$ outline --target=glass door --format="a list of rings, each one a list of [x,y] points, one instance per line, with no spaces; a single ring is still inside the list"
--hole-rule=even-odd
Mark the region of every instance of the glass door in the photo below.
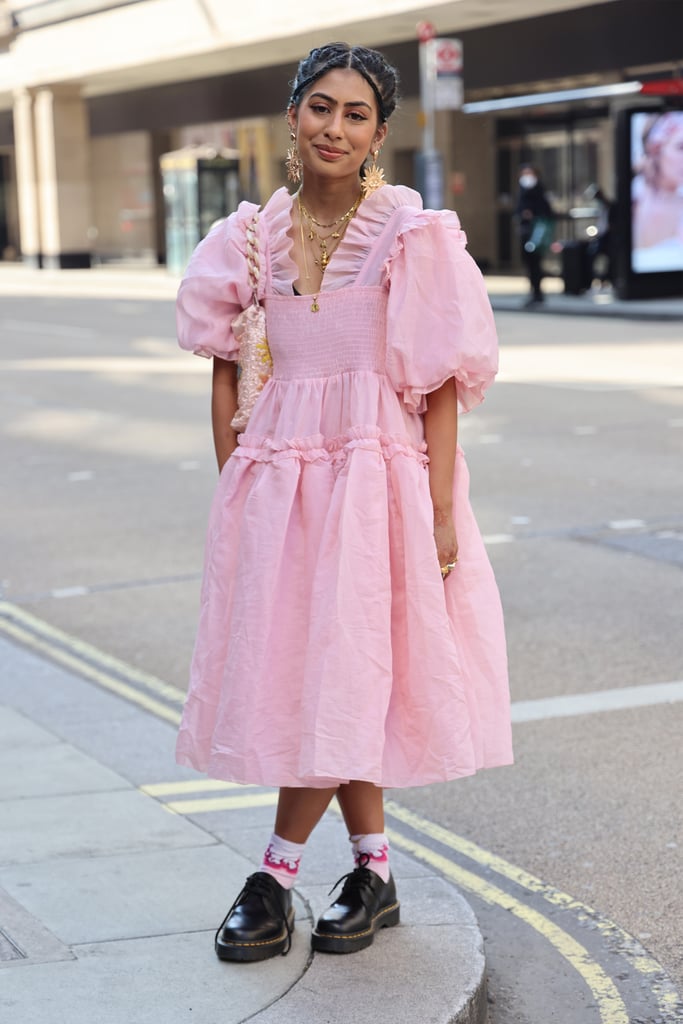
[[[557,240],[572,240],[586,237],[586,229],[593,223],[595,213],[584,196],[588,187],[601,182],[600,151],[601,134],[608,123],[606,119],[577,125],[570,121],[548,127],[517,121],[500,122],[497,157],[497,193],[499,260],[501,267],[517,271],[521,268],[518,240],[513,216],[518,194],[518,174],[521,163],[528,162],[538,168],[549,199],[557,217],[555,236]],[[557,273],[559,269],[549,253],[548,273]]]

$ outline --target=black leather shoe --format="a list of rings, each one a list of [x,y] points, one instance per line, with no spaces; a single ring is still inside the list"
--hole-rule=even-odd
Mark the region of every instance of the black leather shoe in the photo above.
[[[397,925],[400,919],[400,905],[396,897],[395,884],[392,875],[385,884],[378,874],[364,866],[360,866],[336,883],[344,881],[342,892],[338,898],[319,919],[312,933],[312,947],[315,951],[338,953],[348,953],[360,950],[372,944],[376,930]]]
[[[294,929],[294,915],[291,892],[283,888],[272,876],[265,872],[257,872],[248,877],[243,888],[216,932],[215,941],[215,951],[220,960],[241,961],[260,961],[288,952],[291,945],[291,934]]]

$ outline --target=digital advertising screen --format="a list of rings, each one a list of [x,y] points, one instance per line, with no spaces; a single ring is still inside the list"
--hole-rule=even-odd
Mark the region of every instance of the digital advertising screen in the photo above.
[[[631,270],[633,274],[642,275],[683,270],[683,110],[629,111],[629,126],[631,177]]]

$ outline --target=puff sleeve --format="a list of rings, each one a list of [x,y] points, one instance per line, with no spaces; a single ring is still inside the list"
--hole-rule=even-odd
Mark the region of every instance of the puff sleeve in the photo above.
[[[179,288],[176,304],[177,335],[180,347],[206,358],[217,356],[224,359],[238,359],[239,346],[231,327],[233,321],[251,301],[252,295],[249,280],[246,253],[246,228],[257,209],[255,204],[240,203],[239,209],[213,228],[194,250]],[[261,262],[263,266],[264,255],[261,251]]]
[[[498,369],[498,346],[494,320],[482,275],[466,248],[466,238],[456,214],[450,211],[412,211],[406,211],[398,228],[393,250],[386,263],[389,286],[387,317],[387,371],[394,387],[412,412],[426,412],[426,394],[437,389],[451,377],[456,378],[459,407],[465,412],[481,402]]]

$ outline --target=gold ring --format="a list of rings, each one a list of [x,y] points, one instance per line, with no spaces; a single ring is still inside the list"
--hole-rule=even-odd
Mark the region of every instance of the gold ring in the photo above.
[[[454,561],[446,564],[445,566],[441,566],[440,569],[443,578],[445,579],[448,574],[454,569],[458,560],[457,557]]]

